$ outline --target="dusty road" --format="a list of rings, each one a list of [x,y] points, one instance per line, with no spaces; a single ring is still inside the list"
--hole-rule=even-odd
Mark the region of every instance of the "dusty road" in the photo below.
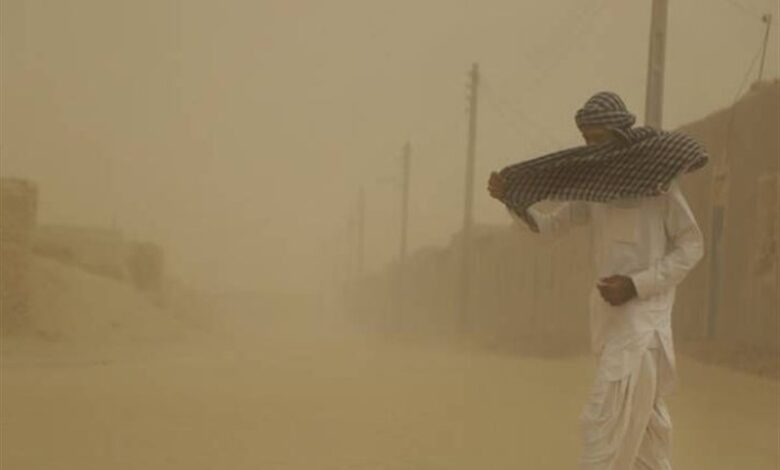
[[[99,357],[90,353],[31,354],[7,347],[2,366],[2,470],[114,469],[369,469],[575,469],[578,450],[577,417],[589,383],[592,365],[589,359],[545,360],[387,343],[309,323],[307,327],[280,318],[260,324],[238,315],[236,332],[222,340],[175,346],[134,346],[134,352],[117,348]],[[778,383],[682,359],[682,379],[671,405],[676,428],[674,461],[677,469],[778,469]]]

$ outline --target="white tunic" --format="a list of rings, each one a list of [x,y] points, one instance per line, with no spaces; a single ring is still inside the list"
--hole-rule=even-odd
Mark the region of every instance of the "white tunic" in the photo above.
[[[677,185],[673,184],[668,193],[655,197],[605,203],[565,202],[549,215],[531,208],[530,214],[535,218],[541,234],[554,234],[564,232],[572,226],[590,223],[592,230],[593,253],[596,277],[590,299],[591,340],[594,352],[599,356],[599,372],[605,380],[619,380],[637,367],[644,351],[650,347],[662,346],[665,366],[659,371],[662,396],[670,391],[674,380],[675,363],[671,327],[671,313],[675,295],[675,287],[703,256],[703,241],[701,232],[685,199]],[[595,285],[598,279],[612,275],[623,275],[631,277],[638,293],[637,297],[620,306],[614,307],[604,301]],[[523,221],[510,211],[516,221],[524,225]]]

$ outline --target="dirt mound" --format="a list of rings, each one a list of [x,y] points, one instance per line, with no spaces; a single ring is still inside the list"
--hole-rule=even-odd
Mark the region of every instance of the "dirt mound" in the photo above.
[[[94,274],[73,266],[69,266],[47,258],[32,256],[30,267],[30,302],[23,329],[7,340],[20,339],[83,344],[170,340],[178,337],[190,326],[185,323],[176,309],[159,307],[154,299],[145,296],[128,284]]]

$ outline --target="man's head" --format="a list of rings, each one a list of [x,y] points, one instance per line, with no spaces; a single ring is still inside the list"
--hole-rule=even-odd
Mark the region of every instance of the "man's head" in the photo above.
[[[617,132],[631,128],[635,122],[635,116],[628,111],[622,100],[617,94],[610,92],[601,92],[592,96],[576,114],[575,119],[576,123],[588,145],[594,145],[604,143],[615,138]]]

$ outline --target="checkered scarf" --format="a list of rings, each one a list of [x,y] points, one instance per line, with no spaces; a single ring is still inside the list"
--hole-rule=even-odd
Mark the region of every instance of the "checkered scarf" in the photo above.
[[[582,108],[578,110],[575,116],[575,122],[580,129],[588,127],[604,127],[612,129],[629,129],[635,124],[635,116],[628,111],[623,101],[617,94],[610,92],[601,92],[596,94],[588,100]]]
[[[529,207],[542,200],[607,202],[618,199],[657,196],[668,191],[670,184],[677,176],[700,168],[707,163],[708,155],[698,142],[681,133],[660,131],[647,127],[631,128],[636,118],[628,112],[621,99],[615,93],[603,92],[593,96],[575,116],[578,127],[606,127],[616,134],[618,138],[603,144],[582,146],[563,150],[504,168],[500,173],[507,184],[503,202],[533,229],[538,231],[535,220],[526,212]]]

